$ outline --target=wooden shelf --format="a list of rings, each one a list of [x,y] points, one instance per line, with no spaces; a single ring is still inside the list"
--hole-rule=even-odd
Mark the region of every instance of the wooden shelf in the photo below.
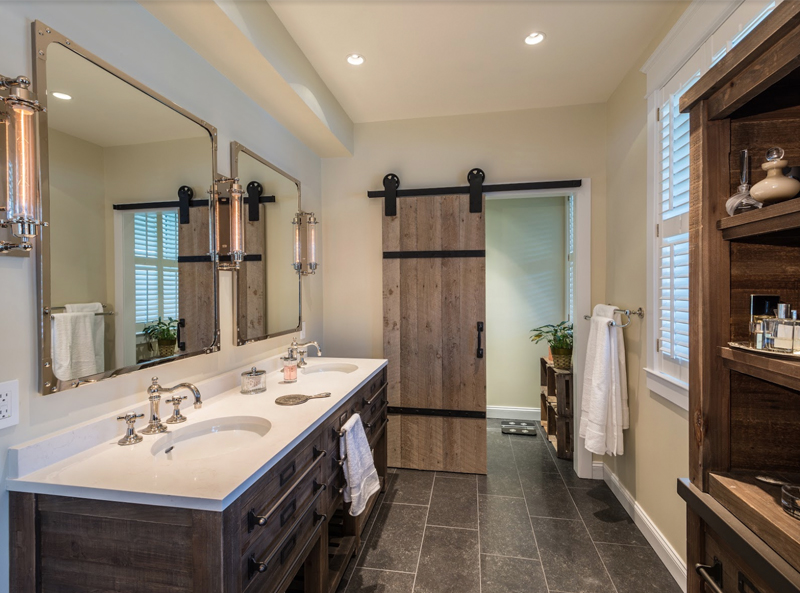
[[[753,353],[725,346],[719,348],[719,354],[722,358],[724,366],[731,370],[751,376],[795,390],[800,391],[800,360],[791,360]]]
[[[337,589],[343,575],[356,549],[356,539],[354,536],[338,537],[333,537],[329,538],[329,582],[331,586],[330,592],[333,593]]]
[[[722,233],[724,241],[742,241],[756,243],[784,245],[800,245],[800,198],[790,200],[756,210],[724,218],[717,222],[717,227]]]
[[[800,475],[792,474],[778,474],[771,472],[738,471],[730,473],[709,473],[709,494],[719,502],[782,557],[797,569],[800,565],[800,520],[794,518],[782,510],[780,501],[781,491],[780,487],[767,485],[756,480],[755,476],[762,473],[792,482],[800,481]]]

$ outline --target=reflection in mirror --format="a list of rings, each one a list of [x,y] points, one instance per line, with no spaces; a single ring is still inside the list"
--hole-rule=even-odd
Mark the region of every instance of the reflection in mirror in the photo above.
[[[44,308],[43,365],[44,394],[75,384],[74,379],[97,379],[176,357],[199,353],[215,346],[217,333],[215,269],[209,253],[211,232],[206,192],[214,177],[214,146],[211,127],[168,106],[169,102],[136,87],[58,42],[47,45],[46,78],[47,109],[42,128],[43,197],[49,209],[49,245],[45,244],[42,266]],[[179,190],[196,197],[181,217]]]
[[[293,219],[300,207],[300,185],[298,181],[273,166],[236,142],[232,146],[232,170],[245,192],[245,251],[247,255],[238,272],[238,344],[297,331],[301,321],[300,294],[300,279],[293,267]],[[258,210],[250,210],[250,199],[260,193]]]

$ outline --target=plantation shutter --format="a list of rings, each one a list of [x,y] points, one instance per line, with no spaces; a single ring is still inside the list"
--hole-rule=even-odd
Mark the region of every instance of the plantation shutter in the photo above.
[[[160,317],[166,319],[170,317],[177,319],[179,310],[178,281],[178,212],[136,212],[134,216],[134,273],[135,319],[138,329]]]
[[[574,323],[574,296],[575,274],[574,234],[574,197],[570,195],[567,199],[567,292],[567,319]]]

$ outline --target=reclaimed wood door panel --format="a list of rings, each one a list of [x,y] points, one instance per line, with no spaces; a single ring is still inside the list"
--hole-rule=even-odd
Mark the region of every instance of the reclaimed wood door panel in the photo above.
[[[485,446],[486,377],[485,359],[477,357],[478,341],[477,323],[485,321],[485,232],[483,213],[469,213],[469,196],[450,195],[400,199],[397,217],[383,217],[383,250],[384,354],[389,361],[388,374],[389,403],[398,421],[390,423],[390,463],[396,466],[422,469],[485,473]]]

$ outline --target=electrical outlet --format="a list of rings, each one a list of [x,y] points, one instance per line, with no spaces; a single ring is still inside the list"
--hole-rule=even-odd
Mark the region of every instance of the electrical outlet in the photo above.
[[[0,429],[1,429],[19,424],[19,388],[17,380],[0,383]]]

